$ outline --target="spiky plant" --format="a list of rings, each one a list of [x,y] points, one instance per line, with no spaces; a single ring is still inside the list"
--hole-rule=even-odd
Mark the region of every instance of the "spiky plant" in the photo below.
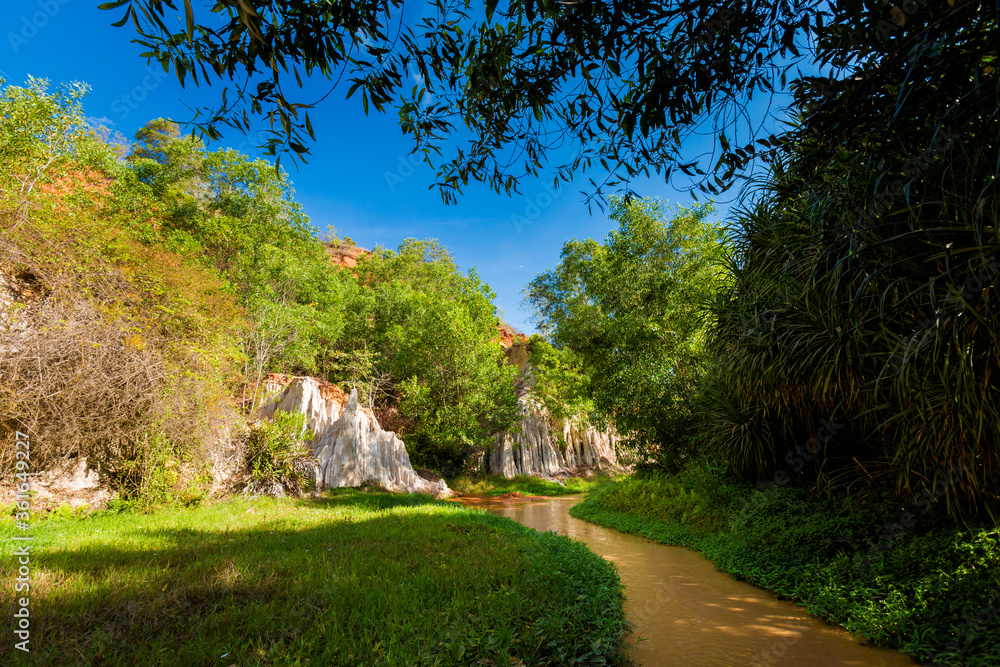
[[[1000,507],[1000,304],[996,292],[1000,267],[996,181],[1000,164],[1000,83],[993,69],[998,42],[997,7],[964,5],[951,11],[943,5],[920,17],[919,31],[902,33],[898,43],[870,44],[869,57],[821,99],[807,80],[798,91],[802,120],[785,156],[776,162],[756,202],[739,213],[729,265],[733,286],[715,303],[711,345],[717,364],[707,398],[710,416],[705,422],[710,442],[738,471],[753,477],[801,473],[816,483],[870,491],[892,490],[910,502],[942,501],[955,516]],[[839,424],[832,437],[818,438],[823,421]],[[810,444],[820,441],[819,452],[806,458]]]

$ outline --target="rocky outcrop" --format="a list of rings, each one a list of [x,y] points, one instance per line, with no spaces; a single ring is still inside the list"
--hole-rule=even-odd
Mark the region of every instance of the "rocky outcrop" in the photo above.
[[[389,491],[426,493],[437,497],[446,497],[452,494],[443,480],[435,482],[422,478],[412,467],[404,443],[395,433],[383,430],[372,412],[359,405],[356,390],[348,395],[334,385],[309,377],[290,377],[283,391],[262,406],[258,416],[269,419],[279,410],[306,414],[305,427],[313,432],[312,448],[317,461],[312,476],[319,489],[334,487],[355,487],[372,483]],[[280,381],[275,376],[268,376],[272,386]]]
[[[339,268],[352,269],[357,267],[357,263],[362,258],[372,253],[369,250],[351,245],[339,245],[327,244],[327,251],[331,264]]]
[[[614,446],[618,439],[613,431],[600,431],[582,421],[577,424],[567,421],[552,419],[542,407],[528,396],[519,398],[523,417],[513,432],[499,434],[492,449],[485,455],[482,464],[488,468],[489,473],[510,478],[518,474],[547,477],[580,474],[589,471],[619,468]]]
[[[526,378],[526,374],[529,364],[530,354],[529,345],[525,342],[516,342],[504,348],[504,353],[507,364],[518,368],[519,377]],[[522,382],[522,384],[530,385],[530,382]]]
[[[507,348],[517,343],[527,343],[528,339],[527,335],[518,332],[509,325],[501,323],[496,326],[501,347]]]
[[[98,509],[105,506],[112,494],[107,488],[101,485],[98,471],[90,467],[85,457],[58,458],[44,470],[33,474],[31,478],[31,490],[33,494],[32,507],[33,511],[40,514],[66,504],[73,508],[81,508]],[[20,482],[12,477],[0,480],[0,505],[6,506],[16,501],[18,492],[17,486]]]

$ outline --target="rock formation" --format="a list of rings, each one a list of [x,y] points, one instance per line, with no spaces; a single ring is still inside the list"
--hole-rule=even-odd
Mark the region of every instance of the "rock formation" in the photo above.
[[[545,477],[571,475],[609,468],[619,468],[614,447],[619,438],[613,430],[601,431],[588,424],[585,417],[569,421],[553,419],[539,402],[533,398],[532,391],[536,382],[531,361],[531,345],[523,334],[512,334],[501,324],[500,342],[506,363],[518,368],[518,379],[515,388],[519,395],[521,419],[511,432],[497,434],[493,448],[482,457],[481,467],[491,474],[500,475],[509,478],[519,474]]]
[[[370,250],[351,245],[339,245],[327,244],[327,253],[333,266],[340,268],[351,269],[356,268],[359,259],[370,254]]]
[[[265,379],[265,385],[272,388],[287,379],[288,383],[281,393],[263,405],[259,411],[260,418],[271,418],[277,410],[306,414],[306,427],[313,432],[312,448],[318,462],[311,474],[319,489],[331,487],[354,487],[371,482],[389,491],[426,493],[438,498],[452,494],[443,480],[435,482],[424,479],[413,469],[403,442],[395,433],[383,430],[372,412],[359,405],[356,390],[348,395],[334,385],[314,378],[304,377],[286,378],[272,375]]]
[[[517,341],[504,348],[504,354],[508,365],[516,366],[520,377],[525,378],[525,373],[528,368],[530,355],[529,346],[525,341]],[[522,384],[530,384],[530,382],[525,382]]]
[[[507,348],[516,343],[526,343],[528,340],[528,336],[515,330],[509,325],[502,323],[497,325],[498,338],[502,348]]]
[[[546,477],[575,474],[590,471],[618,467],[614,446],[618,438],[614,432],[602,432],[588,425],[552,419],[543,407],[528,396],[519,397],[522,413],[521,421],[513,432],[498,434],[493,448],[484,457],[483,463],[490,473],[510,478],[519,474]]]

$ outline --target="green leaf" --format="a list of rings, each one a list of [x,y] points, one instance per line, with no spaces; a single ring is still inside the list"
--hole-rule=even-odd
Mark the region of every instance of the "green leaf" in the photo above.
[[[121,27],[125,25],[128,21],[130,17],[132,10],[130,7],[119,21],[116,21],[111,24],[114,27]]]
[[[195,28],[193,9],[191,4],[191,0],[184,0],[187,31],[190,39],[193,39],[194,35],[194,26]]]
[[[492,23],[492,18],[495,8],[497,4],[498,0],[486,0],[485,7],[486,11],[486,15],[487,21]]]

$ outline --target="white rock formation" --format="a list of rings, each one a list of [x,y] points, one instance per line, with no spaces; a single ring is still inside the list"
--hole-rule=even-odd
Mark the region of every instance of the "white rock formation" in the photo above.
[[[371,482],[389,491],[426,493],[437,497],[448,497],[452,493],[443,480],[435,482],[422,479],[413,468],[403,442],[395,433],[383,430],[373,413],[359,405],[356,390],[349,397],[337,388],[308,377],[294,377],[282,393],[263,405],[259,411],[260,418],[271,418],[277,410],[305,413],[306,427],[313,432],[312,448],[318,462],[312,475],[319,489],[330,487],[354,487]]]
[[[518,474],[549,477],[557,475],[577,474],[587,470],[598,470],[618,467],[614,446],[618,439],[616,433],[600,431],[590,426],[577,426],[570,422],[551,419],[542,406],[527,396],[519,398],[522,414],[521,422],[514,432],[498,434],[493,448],[483,460],[490,473],[510,478]]]

